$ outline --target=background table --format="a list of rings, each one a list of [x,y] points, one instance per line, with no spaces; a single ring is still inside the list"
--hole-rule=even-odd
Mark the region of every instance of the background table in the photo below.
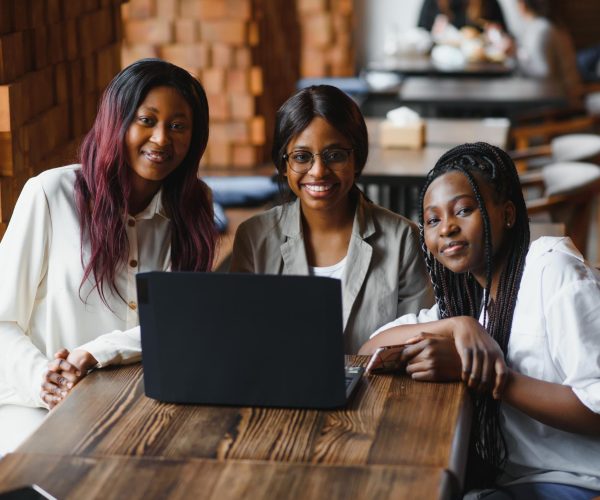
[[[560,85],[556,82],[538,79],[517,77],[503,78],[473,78],[469,79],[451,78],[410,77],[404,80],[399,95],[400,102],[405,105],[419,105],[433,113],[441,109],[453,109],[463,112],[467,110],[483,112],[489,116],[500,113],[504,116],[512,116],[517,111],[548,106],[559,107],[566,104],[566,97]]]
[[[392,57],[382,61],[369,63],[367,67],[367,71],[389,72],[405,76],[426,76],[449,77],[460,77],[464,78],[473,77],[486,78],[510,76],[514,71],[514,62],[509,60],[502,62],[479,61],[475,62],[467,62],[465,65],[457,67],[446,67],[435,64],[428,54],[423,56],[402,56]]]
[[[368,197],[373,201],[395,212],[416,220],[418,211],[418,198],[427,174],[443,154],[452,147],[465,142],[485,141],[500,147],[506,147],[510,123],[507,119],[473,119],[457,118],[445,119],[433,118],[425,120],[425,146],[417,149],[383,148],[379,146],[379,125],[382,119],[370,118],[366,120],[369,133],[369,157],[358,181]]]
[[[361,108],[365,116],[380,117],[393,108],[403,105],[417,109],[425,117],[480,117],[491,116],[517,118],[521,113],[546,108],[559,108],[569,104],[560,84],[556,82],[530,78],[516,77],[475,77],[471,78],[427,76],[411,76],[403,79],[401,84],[396,87],[379,91],[371,91],[361,102]]]

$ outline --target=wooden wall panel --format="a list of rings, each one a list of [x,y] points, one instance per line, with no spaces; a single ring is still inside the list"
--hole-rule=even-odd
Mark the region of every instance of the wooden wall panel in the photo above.
[[[27,179],[44,170],[74,161],[76,149],[82,137],[89,129],[95,116],[98,99],[105,86],[120,69],[121,5],[125,0],[0,0],[0,238],[4,233],[18,195]]]
[[[122,56],[124,66],[140,58],[158,56],[185,68],[201,81],[207,93],[210,110],[210,137],[208,147],[202,161],[202,166],[230,169],[248,169],[269,160],[268,143],[276,108],[294,91],[299,75],[299,29],[295,10],[288,3],[275,0],[131,0],[123,9],[125,32]]]

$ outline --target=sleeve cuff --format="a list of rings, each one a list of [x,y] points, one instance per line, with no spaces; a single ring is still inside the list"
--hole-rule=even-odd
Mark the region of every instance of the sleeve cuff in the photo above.
[[[100,368],[104,367],[108,365],[119,363],[121,357],[118,351],[108,343],[101,339],[97,339],[77,347],[77,349],[83,350],[88,352],[96,359],[98,363],[96,366]]]
[[[596,381],[584,387],[572,387],[573,392],[582,403],[589,409],[596,414],[600,414],[600,381]]]
[[[430,309],[422,309],[418,315],[413,313],[404,315],[391,322],[384,325],[375,331],[369,338],[372,338],[385,331],[394,327],[404,325],[411,325],[439,320],[438,308],[437,304]]]

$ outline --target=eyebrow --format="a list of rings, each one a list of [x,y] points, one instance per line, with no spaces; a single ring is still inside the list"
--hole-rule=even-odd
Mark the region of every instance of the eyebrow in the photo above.
[[[156,108],[152,106],[151,106],[144,105],[139,108],[142,109],[148,110],[157,114],[161,112]],[[173,115],[174,118],[178,117],[182,117],[187,118],[187,115],[183,112],[178,112]]]
[[[473,195],[467,194],[459,194],[451,199],[451,200],[448,202],[453,204],[463,198],[469,198],[475,201],[476,201],[476,199]],[[424,207],[424,212],[428,210],[437,207],[434,205],[430,205],[426,207]]]

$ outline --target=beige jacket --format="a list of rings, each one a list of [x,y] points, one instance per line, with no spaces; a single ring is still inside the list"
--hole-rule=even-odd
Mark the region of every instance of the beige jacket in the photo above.
[[[356,353],[360,347],[378,327],[406,313],[416,313],[422,308],[431,307],[434,302],[429,279],[419,247],[417,228],[407,219],[369,202],[361,196],[356,211],[344,274],[342,295],[345,347],[346,353]],[[302,231],[300,203],[296,201],[276,207],[252,218],[240,225],[235,237],[231,267],[231,272],[244,272],[293,275],[308,275],[309,271]],[[297,304],[298,312],[303,312],[303,304]]]

